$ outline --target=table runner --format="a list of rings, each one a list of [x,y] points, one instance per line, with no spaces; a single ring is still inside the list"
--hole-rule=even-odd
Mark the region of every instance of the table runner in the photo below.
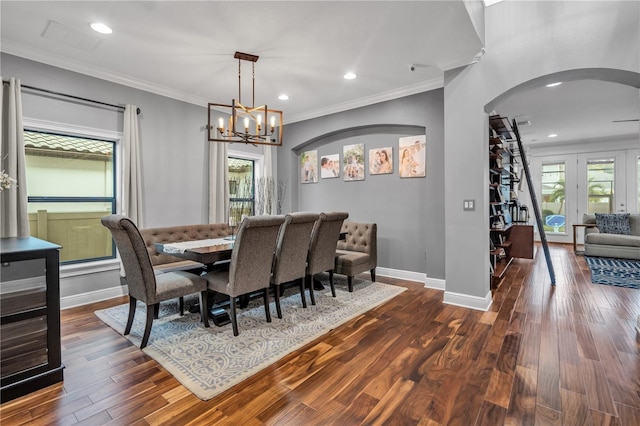
[[[178,243],[164,244],[163,249],[165,253],[184,253],[186,250],[195,248],[215,246],[222,245],[226,245],[232,243],[232,241],[226,240],[223,238],[217,238],[215,239],[196,240],[180,242]]]

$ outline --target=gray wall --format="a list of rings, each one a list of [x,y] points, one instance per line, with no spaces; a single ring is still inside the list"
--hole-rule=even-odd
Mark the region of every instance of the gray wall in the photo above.
[[[208,222],[208,162],[209,144],[206,140],[205,128],[207,117],[206,108],[187,103],[18,57],[2,53],[0,59],[0,73],[4,79],[15,77],[26,85],[118,105],[133,104],[140,107],[139,126],[141,141],[141,162],[143,187],[144,227],[155,227]],[[23,89],[23,114],[26,119],[42,120],[115,132],[123,132],[123,114],[112,108],[107,108]],[[117,294],[112,291],[120,287],[117,267],[102,266],[90,268],[85,264],[62,268],[61,275],[61,297],[69,299],[67,304],[63,299],[63,307],[90,301],[80,295],[94,292],[108,297]],[[237,145],[232,145],[233,149],[261,153],[262,149]]]
[[[444,177],[443,90],[440,89],[319,118],[290,124],[285,127],[284,143],[278,164],[278,176],[290,182],[285,203],[288,211],[347,211],[351,220],[378,223],[378,266],[398,270],[425,273],[429,278],[444,279]],[[300,177],[299,154],[307,150],[318,150],[318,159],[324,154],[339,154],[342,162],[343,146],[356,143],[365,143],[366,180],[345,182],[342,176],[335,179],[319,179],[318,183],[302,185]],[[398,172],[398,137],[426,134],[426,178],[400,178]],[[394,172],[390,175],[370,175],[368,168],[368,153],[371,148],[393,147]]]
[[[488,132],[488,116],[485,111],[486,106],[513,88],[540,77],[568,71],[595,70],[592,77],[606,79],[609,70],[621,70],[629,72],[637,78],[640,68],[640,3],[592,1],[580,2],[520,2],[506,1],[488,7],[485,12],[486,53],[477,64],[445,73],[445,178],[446,284],[445,303],[450,295],[461,294],[487,302],[491,300],[489,285],[488,188],[488,163],[477,159],[486,157],[486,143]],[[468,213],[462,209],[464,199],[477,199],[476,210]],[[464,249],[464,267],[461,267],[461,253]]]
[[[140,107],[139,124],[141,143],[141,160],[143,188],[144,227],[152,227],[199,223],[206,223],[208,219],[208,162],[209,144],[206,140],[205,128],[207,117],[206,108],[187,103],[32,61],[2,53],[0,71],[4,79],[15,77],[20,79],[22,84],[118,105],[133,104]],[[111,108],[105,108],[85,103],[75,103],[63,98],[47,96],[39,92],[23,90],[23,115],[27,118],[51,121],[74,125],[122,132],[123,114]],[[246,148],[233,145],[233,149],[250,150]]]

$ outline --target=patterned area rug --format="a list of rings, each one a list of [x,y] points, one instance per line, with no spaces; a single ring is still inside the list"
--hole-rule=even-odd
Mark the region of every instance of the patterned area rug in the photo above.
[[[176,301],[162,302],[159,318],[154,321],[148,345],[143,351],[160,364],[187,388],[202,400],[207,400],[249,377],[285,356],[349,320],[387,301],[406,290],[401,287],[358,279],[354,279],[354,293],[348,293],[346,278],[334,276],[337,298],[332,298],[327,276],[320,276],[327,289],[315,292],[317,305],[312,306],[306,292],[308,309],[302,308],[300,297],[296,287],[287,291],[281,300],[283,319],[277,319],[273,297],[271,303],[272,323],[267,323],[261,297],[253,300],[246,309],[238,309],[239,336],[234,338],[230,324],[220,327],[215,326],[211,320],[209,330],[203,327],[198,314],[186,314],[180,318]],[[128,304],[94,312],[102,321],[120,333],[124,330],[128,312]],[[141,303],[137,309],[131,333],[127,338],[134,344],[139,346],[144,328],[145,308]],[[196,302],[197,298],[185,299],[185,304]]]
[[[617,259],[594,257],[587,256],[586,260],[591,272],[592,283],[597,284],[603,284],[627,288],[640,289],[640,261],[621,259]]]

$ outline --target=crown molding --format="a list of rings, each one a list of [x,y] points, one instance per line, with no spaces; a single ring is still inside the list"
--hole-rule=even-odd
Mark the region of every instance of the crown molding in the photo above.
[[[10,41],[3,41],[0,50],[5,53],[86,75],[170,98],[199,106],[206,107],[208,103],[207,99],[180,91],[170,89],[141,80],[135,79],[79,61],[69,59],[38,50]],[[320,117],[378,103],[408,96],[444,87],[444,77],[442,76],[412,85],[337,104],[303,113],[287,116],[287,123],[293,123]]]
[[[0,50],[5,53],[75,72],[137,89],[196,105],[206,107],[208,101],[204,98],[150,83],[146,81],[136,79],[91,65],[83,62],[65,58],[35,49],[30,48],[22,44],[3,40]]]
[[[320,117],[382,102],[400,98],[444,87],[444,77],[439,77],[416,84],[384,92],[334,105],[287,117],[287,123],[293,123]]]

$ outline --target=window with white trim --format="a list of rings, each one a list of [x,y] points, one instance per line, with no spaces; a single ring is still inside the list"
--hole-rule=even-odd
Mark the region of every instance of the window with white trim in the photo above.
[[[29,219],[32,236],[61,245],[60,258],[62,264],[68,264],[115,258],[115,250],[110,233],[99,221],[104,216],[116,212],[116,140],[106,138],[104,139],[60,132],[49,132],[37,130],[25,130],[24,135]]]

